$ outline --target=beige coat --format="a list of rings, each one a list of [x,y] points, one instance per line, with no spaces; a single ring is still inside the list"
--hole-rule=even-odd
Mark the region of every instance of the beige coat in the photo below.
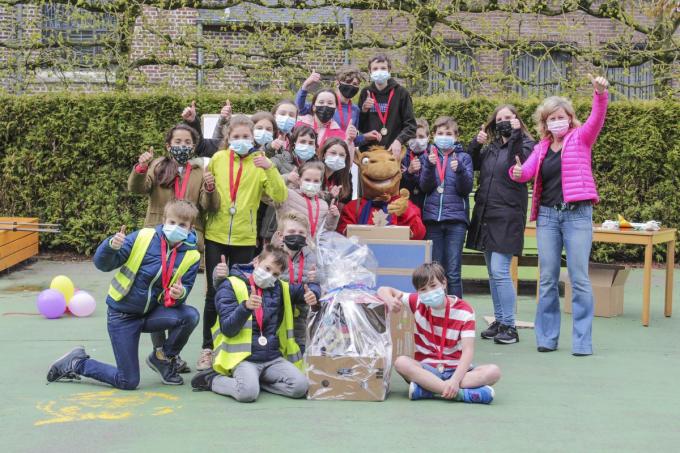
[[[305,200],[305,196],[301,194],[300,189],[289,189],[288,193],[288,197],[286,201],[280,204],[276,204],[277,216],[280,219],[285,212],[294,211],[299,213],[309,220],[308,206]],[[330,216],[328,203],[319,196],[319,217],[316,234],[322,231],[335,231],[339,220],[339,216]],[[316,217],[316,202],[312,201],[312,208],[314,217]]]

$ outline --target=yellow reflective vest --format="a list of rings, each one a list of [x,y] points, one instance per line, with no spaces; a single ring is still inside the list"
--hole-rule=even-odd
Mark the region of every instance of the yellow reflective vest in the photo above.
[[[251,355],[252,337],[252,314],[236,336],[229,337],[221,333],[219,316],[212,329],[213,347],[214,352],[213,369],[217,372],[224,375],[231,375],[237,365]],[[295,340],[294,334],[293,313],[288,282],[280,281],[282,288],[284,313],[283,320],[277,331],[282,356],[291,362],[300,370],[304,371],[301,351]],[[229,280],[239,303],[244,303],[249,297],[247,286],[242,280],[237,277],[231,276]]]

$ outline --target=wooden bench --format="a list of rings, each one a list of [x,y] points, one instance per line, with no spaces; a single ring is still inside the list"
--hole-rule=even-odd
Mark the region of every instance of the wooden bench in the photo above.
[[[20,263],[39,254],[39,232],[23,231],[0,230],[0,272]],[[35,224],[37,230],[39,222],[37,218],[0,217],[0,226],[7,227],[11,227],[13,222],[22,223],[24,227],[31,228],[31,224]]]

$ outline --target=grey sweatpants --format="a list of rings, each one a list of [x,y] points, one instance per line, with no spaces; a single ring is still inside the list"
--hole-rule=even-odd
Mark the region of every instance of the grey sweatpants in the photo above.
[[[221,375],[214,378],[212,382],[211,390],[216,393],[232,397],[240,402],[252,402],[257,399],[261,388],[268,392],[278,394],[292,398],[301,398],[306,395],[308,388],[307,377],[291,363],[283,358],[278,358],[272,361],[264,362],[254,362],[244,361],[238,364],[233,373],[233,378]]]

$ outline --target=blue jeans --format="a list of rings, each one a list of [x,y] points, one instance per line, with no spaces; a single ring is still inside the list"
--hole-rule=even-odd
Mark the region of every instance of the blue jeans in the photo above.
[[[516,295],[510,272],[511,263],[513,255],[495,252],[485,251],[485,259],[489,276],[489,283],[494,309],[495,320],[507,326],[515,327],[515,313]]]
[[[431,365],[421,362],[422,368],[430,372],[436,376],[440,379],[444,381],[448,380],[452,377],[456,370],[456,368],[448,368],[441,372],[435,367]],[[468,372],[474,369],[474,364],[471,364],[469,368],[468,367]]]
[[[426,224],[426,239],[432,240],[432,260],[440,263],[446,272],[447,282],[447,293],[462,298],[463,294],[461,272],[461,258],[467,227],[466,223],[460,222],[432,222]]]
[[[558,211],[553,208],[540,207],[537,223],[537,236],[540,271],[540,282],[539,299],[535,322],[535,332],[538,347],[557,348],[560,331],[560,308],[558,288],[562,249],[566,249],[567,266],[570,280],[573,290],[572,294],[573,320],[572,349],[574,353],[592,354],[592,321],[594,311],[592,289],[588,272],[589,259],[592,242],[592,205],[582,205],[573,210]]]
[[[123,313],[109,307],[107,315],[107,326],[116,362],[116,367],[91,359],[83,360],[77,370],[78,374],[106,383],[123,390],[133,390],[139,385],[140,377],[138,351],[140,335],[145,332],[169,331],[169,335],[163,346],[163,350],[166,356],[171,357],[177,356],[188,340],[199,321],[199,312],[192,306],[182,304],[176,307],[169,308],[159,306],[145,316]]]

